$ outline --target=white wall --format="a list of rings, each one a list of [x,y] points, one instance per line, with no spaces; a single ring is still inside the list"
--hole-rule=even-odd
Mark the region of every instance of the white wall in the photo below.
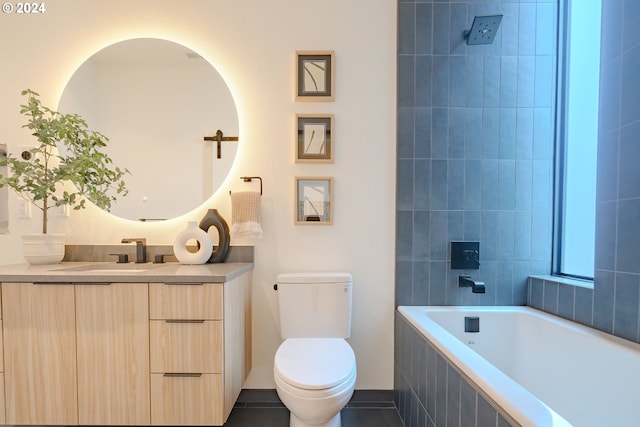
[[[31,88],[39,92],[44,104],[55,107],[69,78],[84,60],[110,43],[133,37],[162,37],[192,48],[215,66],[231,88],[240,116],[240,140],[236,162],[224,186],[202,207],[182,217],[161,223],[140,223],[118,219],[94,208],[72,213],[71,219],[55,219],[50,226],[53,231],[66,232],[68,244],[116,244],[125,236],[146,236],[150,244],[169,244],[189,219],[199,220],[208,208],[218,208],[226,218],[231,219],[228,191],[249,188],[238,177],[250,174],[264,177],[263,218],[264,239],[255,242],[256,254],[253,289],[253,368],[245,388],[272,388],[272,359],[280,341],[277,322],[277,302],[272,288],[276,275],[281,271],[342,270],[354,275],[353,327],[350,341],[357,355],[359,389],[390,389],[393,385],[394,236],[395,174],[395,86],[396,0],[326,0],[320,3],[306,0],[249,1],[245,0],[132,1],[116,0],[59,0],[47,3],[44,15],[0,15],[0,82],[0,143],[7,143],[10,149],[32,141],[18,112],[22,89]],[[294,51],[328,49],[336,50],[336,95],[333,103],[294,103]],[[335,163],[328,165],[294,164],[294,114],[299,113],[335,113]],[[332,226],[293,226],[294,176],[333,176],[335,181],[335,218]],[[40,231],[40,221],[17,219],[17,197],[10,195],[10,234],[0,236],[1,264],[21,263],[20,233]]]

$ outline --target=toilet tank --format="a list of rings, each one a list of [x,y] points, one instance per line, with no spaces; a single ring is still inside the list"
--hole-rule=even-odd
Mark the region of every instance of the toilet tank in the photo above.
[[[281,338],[346,338],[350,336],[351,323],[352,277],[349,273],[285,273],[277,275],[277,290],[280,318]]]

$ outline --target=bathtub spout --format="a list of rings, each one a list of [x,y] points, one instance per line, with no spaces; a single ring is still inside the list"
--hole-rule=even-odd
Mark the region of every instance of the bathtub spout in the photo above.
[[[485,286],[484,282],[474,280],[469,276],[464,275],[460,275],[458,281],[459,287],[472,287],[472,293],[485,293]]]

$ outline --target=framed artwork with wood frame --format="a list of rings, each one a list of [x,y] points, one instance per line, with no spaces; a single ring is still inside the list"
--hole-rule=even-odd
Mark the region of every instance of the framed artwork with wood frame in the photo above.
[[[295,202],[294,223],[308,225],[330,225],[333,221],[333,177],[295,177]]]
[[[334,51],[296,51],[296,101],[334,101]]]
[[[334,116],[331,114],[296,114],[296,156],[295,161],[298,163],[329,163],[333,162],[333,130]]]

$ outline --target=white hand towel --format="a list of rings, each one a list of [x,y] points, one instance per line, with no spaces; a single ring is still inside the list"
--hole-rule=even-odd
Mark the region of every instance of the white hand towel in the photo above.
[[[232,212],[232,223],[230,233],[233,238],[262,238],[263,234],[260,223],[261,205],[261,194],[258,192],[251,191],[249,192],[231,192]]]

